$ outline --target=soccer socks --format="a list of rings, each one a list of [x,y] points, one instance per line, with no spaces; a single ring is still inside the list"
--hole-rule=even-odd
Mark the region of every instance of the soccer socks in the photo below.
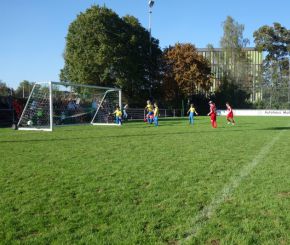
[[[213,128],[217,128],[217,122],[212,120],[211,123]]]

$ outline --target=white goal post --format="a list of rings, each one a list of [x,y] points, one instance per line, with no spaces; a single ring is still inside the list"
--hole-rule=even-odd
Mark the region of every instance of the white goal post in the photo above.
[[[117,125],[113,113],[117,105],[121,108],[121,98],[122,94],[121,90],[122,89],[89,85],[76,84],[63,82],[37,82],[33,87],[21,116],[17,125],[19,130],[35,130],[52,131],[55,126],[76,125],[82,124],[103,125]]]

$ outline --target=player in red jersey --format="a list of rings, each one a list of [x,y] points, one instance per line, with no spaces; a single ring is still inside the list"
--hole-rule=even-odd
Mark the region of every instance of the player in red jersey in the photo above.
[[[211,123],[213,128],[217,128],[216,115],[216,109],[215,102],[214,104],[211,100],[209,103],[210,107],[210,112],[208,113],[208,117],[209,115],[211,119]]]
[[[226,118],[228,122],[228,124],[232,123],[232,125],[235,125],[235,122],[233,116],[234,118],[233,113],[233,112],[232,108],[228,102],[226,104],[227,110],[227,114]]]

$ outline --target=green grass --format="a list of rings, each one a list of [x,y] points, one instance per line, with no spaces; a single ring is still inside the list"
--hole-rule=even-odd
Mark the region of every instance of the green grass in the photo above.
[[[9,244],[154,244],[290,244],[290,119],[279,117],[266,118],[260,117],[238,117],[236,126],[226,125],[224,117],[218,117],[218,129],[211,129],[208,117],[198,117],[194,127],[189,126],[185,120],[175,120],[161,121],[158,128],[150,127],[142,122],[126,124],[122,127],[103,127],[83,126],[58,128],[52,133],[42,132],[13,131],[9,129],[0,129],[0,243]],[[202,217],[199,232],[192,234],[192,230],[196,227],[195,217],[215,199],[234,177],[241,180],[232,191],[213,211],[210,217]],[[263,147],[273,140],[279,134],[279,139],[260,160],[258,165],[242,179],[239,175],[241,170],[255,159]]]

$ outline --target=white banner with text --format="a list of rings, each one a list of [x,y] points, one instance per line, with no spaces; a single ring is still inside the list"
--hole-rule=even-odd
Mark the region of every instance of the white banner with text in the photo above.
[[[234,116],[290,116],[290,110],[256,110],[240,109],[236,109],[238,110],[233,110]],[[217,110],[217,115],[221,116],[225,116],[227,115],[227,111],[225,110]]]

